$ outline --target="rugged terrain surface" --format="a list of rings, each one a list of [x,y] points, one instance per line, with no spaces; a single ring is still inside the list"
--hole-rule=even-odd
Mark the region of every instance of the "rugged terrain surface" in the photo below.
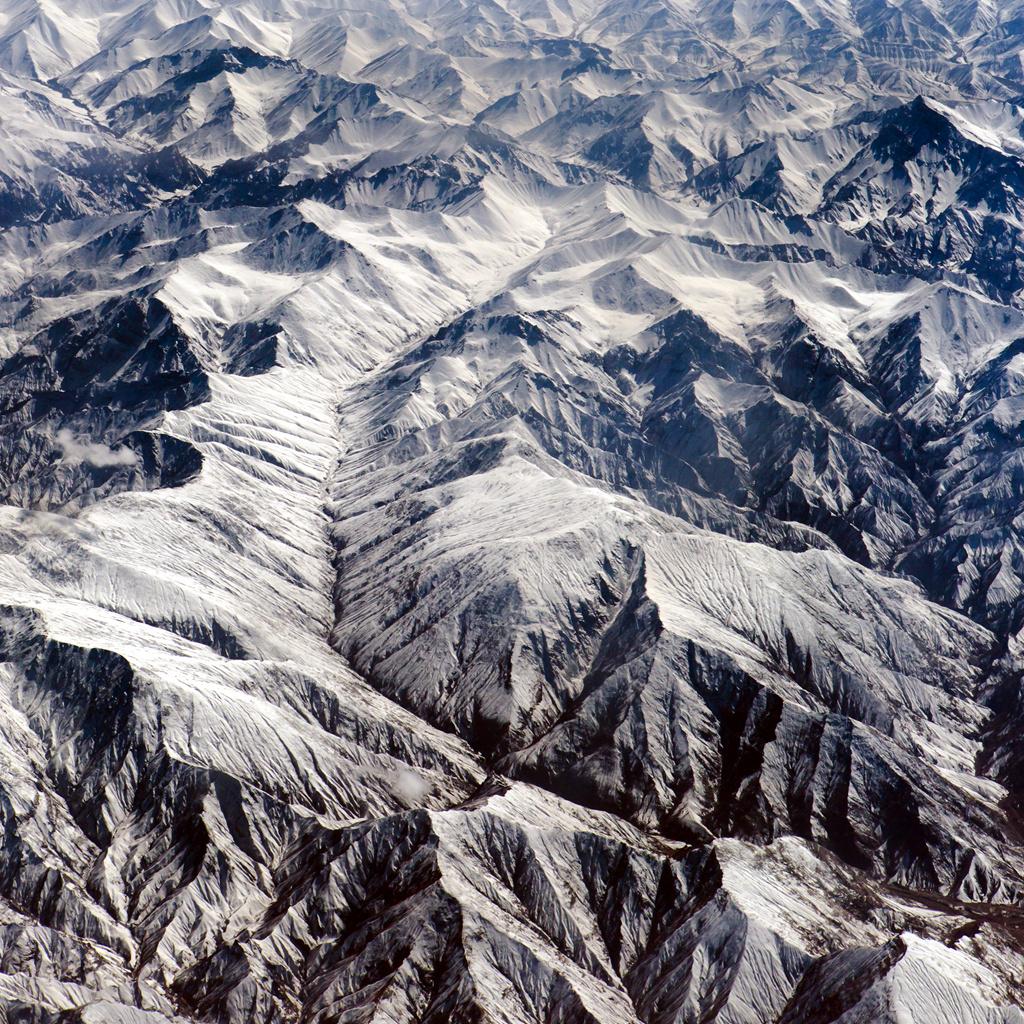
[[[1023,1024],[1024,971],[1024,3],[977,0],[2,0],[0,25],[0,1020],[38,1024]]]

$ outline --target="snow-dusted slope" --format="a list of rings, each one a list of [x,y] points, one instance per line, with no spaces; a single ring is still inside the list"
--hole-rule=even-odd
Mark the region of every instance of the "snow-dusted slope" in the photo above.
[[[1021,419],[1024,414],[1024,5],[934,0],[483,0],[29,0],[0,6],[0,1018],[40,1023],[403,1024],[1024,1024],[1024,691]]]

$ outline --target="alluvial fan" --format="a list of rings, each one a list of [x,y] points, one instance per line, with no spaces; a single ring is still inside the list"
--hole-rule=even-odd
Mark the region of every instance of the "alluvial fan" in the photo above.
[[[1024,1024],[1024,0],[0,0],[0,1021],[37,1024]]]

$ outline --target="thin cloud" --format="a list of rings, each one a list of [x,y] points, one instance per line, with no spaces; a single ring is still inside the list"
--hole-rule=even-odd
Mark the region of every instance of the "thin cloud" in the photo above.
[[[94,530],[81,522],[69,516],[41,510],[21,509],[14,515],[13,524],[19,531],[24,539],[32,537],[51,537],[63,541],[87,542],[95,539],[97,535]]]
[[[95,441],[80,440],[67,428],[62,428],[57,434],[55,440],[61,449],[64,461],[74,464],[83,463],[100,468],[133,465],[137,463],[136,453],[128,447],[113,448],[101,442]]]
[[[415,806],[423,802],[431,790],[430,782],[421,775],[409,768],[400,768],[395,772],[394,790],[401,800],[409,806]]]

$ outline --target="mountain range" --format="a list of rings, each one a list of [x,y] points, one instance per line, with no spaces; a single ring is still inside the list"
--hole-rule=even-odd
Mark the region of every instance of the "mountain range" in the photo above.
[[[32,1024],[1024,1024],[1024,1],[976,0],[0,0],[0,1021]]]

